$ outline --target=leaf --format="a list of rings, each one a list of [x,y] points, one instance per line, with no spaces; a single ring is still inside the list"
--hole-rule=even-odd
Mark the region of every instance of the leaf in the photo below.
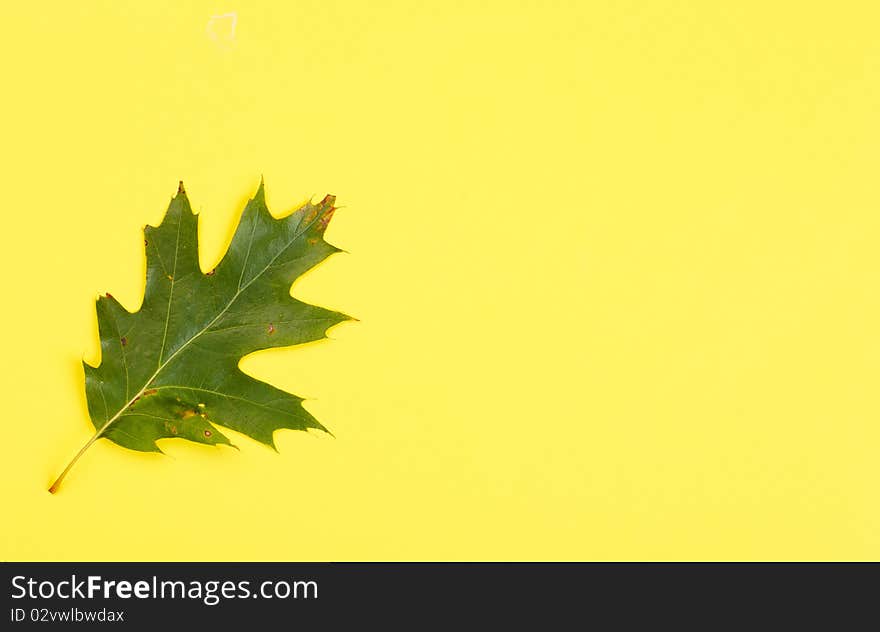
[[[199,267],[197,221],[181,183],[159,227],[144,227],[147,268],[145,297],[139,310],[131,314],[109,294],[99,298],[96,307],[101,345],[101,364],[96,367],[83,363],[89,413],[96,432],[49,489],[54,493],[71,467],[98,438],[105,438],[129,449],[158,453],[157,439],[178,438],[210,445],[233,445],[217,426],[228,427],[274,448],[273,433],[280,428],[326,430],[302,405],[303,399],[244,374],[237,366],[243,356],[262,349],[295,345],[325,338],[327,329],[351,317],[291,298],[291,282],[338,250],[322,238],[335,209],[333,196],[328,196],[316,205],[309,203],[282,219],[275,219],[266,207],[263,183],[246,206],[227,252],[216,268],[204,274]]]

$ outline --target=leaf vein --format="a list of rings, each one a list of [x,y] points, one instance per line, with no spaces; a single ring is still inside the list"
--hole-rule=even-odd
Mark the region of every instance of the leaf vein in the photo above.
[[[162,369],[162,360],[167,339],[168,327],[172,308],[175,282],[175,277],[177,266],[179,250],[179,242],[182,223],[182,218],[178,217],[177,233],[175,245],[175,249],[174,262],[170,280],[171,284],[169,292],[169,296],[163,335],[162,342],[158,359],[158,367],[157,371]]]

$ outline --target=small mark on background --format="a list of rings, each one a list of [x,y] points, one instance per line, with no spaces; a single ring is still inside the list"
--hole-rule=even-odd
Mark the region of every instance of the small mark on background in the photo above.
[[[220,45],[227,44],[231,44],[235,39],[237,23],[237,12],[230,12],[224,14],[214,15],[210,16],[206,28],[206,33],[210,39]]]

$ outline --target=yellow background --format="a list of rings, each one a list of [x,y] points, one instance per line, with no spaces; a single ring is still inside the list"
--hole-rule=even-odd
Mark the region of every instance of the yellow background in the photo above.
[[[2,177],[3,405],[0,445],[2,559],[767,559],[880,558],[880,405],[880,268],[880,46],[877,2],[344,2],[299,0],[292,2],[146,2],[6,3],[0,16]],[[295,295],[361,318],[331,331],[332,341],[248,357],[242,366],[251,374],[311,399],[309,408],[337,438],[286,431],[277,435],[280,454],[237,435],[240,452],[164,440],[167,456],[133,453],[102,440],[85,455],[55,497],[45,489],[90,433],[79,360],[98,358],[93,297],[109,290],[131,310],[140,305],[144,268],[140,227],[159,222],[181,177],[200,216],[204,268],[218,260],[262,173],[276,215],[330,191],[341,205],[327,238],[346,250],[297,283]]]

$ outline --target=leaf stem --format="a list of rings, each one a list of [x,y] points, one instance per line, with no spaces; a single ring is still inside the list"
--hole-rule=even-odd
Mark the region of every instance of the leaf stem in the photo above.
[[[62,481],[75,464],[88,449],[100,437],[101,433],[100,431],[90,438],[90,439],[79,451],[62,472],[48,490],[50,493],[55,494],[59,488]]]
[[[48,491],[53,494],[56,493],[62,481],[75,464],[88,449],[93,444],[100,438],[110,425],[114,423],[121,415],[124,411],[142,396],[150,382],[149,382],[111,418],[100,428],[80,450],[57,478]],[[150,381],[156,376],[154,375]]]

